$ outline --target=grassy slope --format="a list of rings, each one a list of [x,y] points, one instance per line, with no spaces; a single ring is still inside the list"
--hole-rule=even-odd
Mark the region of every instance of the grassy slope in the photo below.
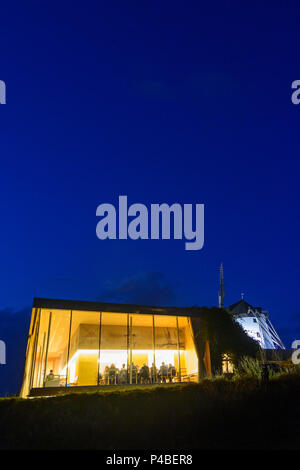
[[[204,449],[239,448],[300,448],[296,427],[300,421],[300,408],[299,401],[300,375],[290,375],[271,380],[268,390],[261,389],[256,379],[242,379],[232,382],[222,379],[213,381],[205,380],[200,384],[124,390],[105,391],[95,393],[66,395],[54,398],[47,398],[28,400],[9,398],[0,399],[0,448],[59,449],[169,449],[200,448]]]

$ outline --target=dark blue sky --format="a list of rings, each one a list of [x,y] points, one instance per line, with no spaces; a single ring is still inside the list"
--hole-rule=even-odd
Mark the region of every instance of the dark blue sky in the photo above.
[[[215,2],[210,8],[201,2],[101,2],[88,1],[8,2],[1,6],[0,55],[0,77],[7,85],[7,104],[0,107],[1,209],[0,339],[7,341],[7,366],[0,366],[0,393],[14,392],[18,388],[33,296],[182,305],[215,305],[217,300],[219,262],[224,262],[226,294],[225,305],[236,302],[244,291],[247,302],[265,307],[287,346],[300,334],[299,309],[299,143],[300,107],[291,103],[291,82],[299,78],[299,7],[296,2],[251,2],[248,7],[238,2]],[[101,241],[96,238],[96,207],[103,202],[117,203],[118,195],[128,194],[129,203],[205,203],[205,245],[201,251],[184,251],[184,241]]]

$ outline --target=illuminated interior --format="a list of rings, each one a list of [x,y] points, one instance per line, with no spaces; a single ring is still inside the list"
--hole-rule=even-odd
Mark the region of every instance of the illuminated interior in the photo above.
[[[198,381],[198,359],[194,344],[192,328],[189,317],[164,315],[118,313],[55,309],[49,310],[41,307],[35,329],[35,337],[32,356],[32,371],[28,388],[89,386],[106,385],[120,385],[144,383],[169,383],[189,381]]]
[[[234,370],[234,366],[230,355],[225,353],[222,358],[222,373],[225,374],[233,374]]]

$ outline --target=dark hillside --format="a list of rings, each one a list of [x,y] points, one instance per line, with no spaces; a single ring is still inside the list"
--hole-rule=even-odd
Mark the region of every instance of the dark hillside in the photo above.
[[[231,381],[225,379],[205,380],[198,384],[109,391],[86,394],[81,393],[51,398],[30,399],[26,400],[7,398],[0,399],[0,448],[5,449],[180,449],[188,448],[217,449],[299,448],[297,430],[300,419],[299,393],[300,387],[300,375],[291,374],[272,379],[267,390],[261,388],[257,379],[243,378]]]

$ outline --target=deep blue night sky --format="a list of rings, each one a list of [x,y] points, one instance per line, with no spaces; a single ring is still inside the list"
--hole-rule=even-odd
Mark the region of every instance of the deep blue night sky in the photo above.
[[[288,348],[294,338],[300,339],[299,304],[299,140],[300,107],[291,103],[291,82],[300,78],[299,55],[299,7],[296,2],[251,2],[248,7],[238,2],[214,2],[210,8],[202,2],[154,2],[124,1],[87,1],[8,2],[1,6],[0,78],[7,85],[7,104],[0,107],[1,209],[0,339],[7,342],[7,366],[0,365],[0,394],[17,392],[22,377],[25,346],[33,296],[173,305],[213,305],[217,304],[218,268],[222,260],[225,272],[226,306],[238,300],[242,291],[249,303],[265,307]],[[101,241],[96,238],[96,207],[103,202],[117,203],[118,195],[127,195],[130,203],[205,203],[205,245],[201,251],[184,251],[184,241],[128,241]]]

